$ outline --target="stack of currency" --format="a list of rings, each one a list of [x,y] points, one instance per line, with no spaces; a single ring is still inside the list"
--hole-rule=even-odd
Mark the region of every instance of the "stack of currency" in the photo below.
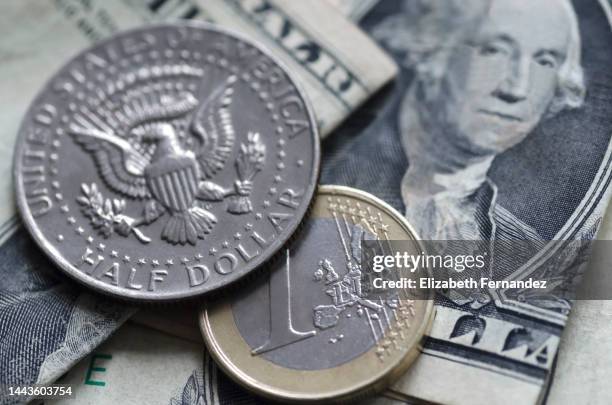
[[[409,370],[382,395],[368,402],[419,402],[453,404],[506,403],[610,403],[604,381],[611,375],[601,347],[607,344],[610,309],[605,300],[571,300],[584,271],[588,282],[600,285],[610,261],[605,249],[588,265],[590,240],[610,238],[608,222],[603,221],[609,197],[610,122],[611,6],[607,0],[486,0],[437,2],[432,0],[295,2],[283,1],[56,1],[47,3],[14,1],[3,5],[0,51],[3,93],[11,96],[3,101],[5,196],[0,206],[2,255],[0,387],[58,382],[73,385],[82,403],[266,403],[227,378],[206,353],[196,324],[198,307],[138,311],[134,306],[90,293],[59,274],[17,223],[8,172],[19,123],[43,82],[75,52],[125,28],[177,18],[209,20],[239,31],[271,50],[303,86],[313,105],[321,136],[328,136],[322,145],[321,184],[344,184],[373,194],[401,212],[422,239],[491,241],[507,247],[520,240],[528,253],[513,255],[497,254],[491,277],[508,280],[544,279],[555,285],[555,293],[541,296],[513,290],[436,296],[436,316],[422,350]],[[359,21],[362,30],[390,54],[395,63],[340,13]],[[394,84],[377,93],[384,83],[397,75]],[[3,390],[2,403],[15,402]],[[119,328],[112,338],[98,346]]]

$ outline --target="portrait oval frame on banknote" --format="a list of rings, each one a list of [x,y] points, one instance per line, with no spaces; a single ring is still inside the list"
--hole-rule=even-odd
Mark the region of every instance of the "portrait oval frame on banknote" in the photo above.
[[[519,280],[544,278],[550,260],[569,246],[562,241],[593,239],[610,195],[612,151],[609,93],[605,68],[612,60],[606,44],[610,41],[611,5],[607,0],[550,2],[549,18],[542,19],[541,8],[523,6],[524,2],[484,1],[467,4],[457,1],[435,4],[428,8],[404,7],[401,2],[370,15],[365,27],[403,66],[402,77],[378,123],[362,132],[359,140],[339,139],[336,143],[353,152],[354,156],[343,156],[338,149],[331,151],[332,161],[323,172],[322,181],[333,182],[336,177],[345,178],[344,170],[358,163],[366,174],[384,172],[387,176],[366,175],[351,181],[365,190],[383,195],[397,208],[402,206],[407,217],[425,239],[438,240],[524,240],[523,247],[513,260],[499,255],[492,277],[499,279]],[[532,299],[501,288],[481,302],[467,296],[454,302],[462,306],[468,301],[476,309],[495,301],[495,305],[564,323],[567,315],[566,295],[550,300]],[[384,150],[390,159],[367,161],[369,142],[401,144],[403,148]],[[485,45],[497,45],[497,27],[513,37],[512,52],[493,46],[487,50]],[[510,67],[526,61],[530,54],[529,75],[512,76]],[[469,211],[461,207],[462,195],[468,195]],[[555,60],[537,59],[545,54],[558,56]],[[490,36],[477,37],[482,26]],[[477,64],[478,69],[466,69],[467,62]],[[440,184],[430,181],[440,174]]]
[[[416,299],[407,290],[368,290],[363,280],[368,280],[362,262],[351,261],[348,257],[363,257],[358,239],[363,243],[371,230],[376,230],[374,240],[405,240],[410,248],[422,253],[424,248],[410,224],[394,209],[379,199],[360,190],[342,186],[325,185],[318,188],[311,214],[300,233],[287,249],[286,259],[273,263],[270,278],[254,280],[247,288],[238,290],[231,296],[207,303],[199,315],[200,327],[208,350],[223,370],[238,383],[259,394],[280,401],[303,402],[341,401],[379,392],[401,376],[419,355],[423,339],[431,327],[435,313],[432,290],[426,291]],[[284,333],[284,321],[276,319],[285,315],[289,332]],[[364,232],[356,232],[357,224]],[[264,309],[266,300],[270,313]],[[291,265],[290,258],[298,263]],[[354,252],[359,245],[359,255]],[[355,278],[361,281],[355,286]]]
[[[311,204],[319,173],[320,149],[317,125],[306,93],[284,65],[265,48],[236,33],[207,23],[158,24],[129,30],[98,43],[76,55],[50,79],[32,103],[22,123],[15,150],[14,175],[18,207],[27,229],[44,252],[68,275],[100,292],[128,300],[169,301],[197,296],[222,287],[246,275],[272,257],[297,229]]]

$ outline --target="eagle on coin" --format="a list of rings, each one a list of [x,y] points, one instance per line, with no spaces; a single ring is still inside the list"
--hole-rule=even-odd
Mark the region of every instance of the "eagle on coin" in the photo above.
[[[69,128],[69,133],[82,148],[93,156],[101,177],[110,189],[127,197],[146,201],[142,217],[134,218],[123,215],[114,216],[117,232],[125,236],[133,231],[143,243],[148,239],[135,229],[139,225],[151,223],[165,214],[169,214],[160,237],[172,244],[194,244],[211,232],[217,222],[216,216],[196,200],[219,201],[227,196],[240,197],[249,195],[254,174],[244,181],[236,181],[232,191],[209,180],[224,167],[233,150],[235,137],[230,108],[236,76],[232,75],[210,93],[201,104],[191,91],[167,91],[145,87],[139,92],[126,96],[102,117],[92,111],[77,113]],[[241,152],[253,152],[246,159],[255,162],[255,172],[262,168],[264,147],[257,134],[249,134],[249,139],[254,145],[242,145]],[[251,203],[242,201],[240,207],[229,211],[235,214],[248,212]]]

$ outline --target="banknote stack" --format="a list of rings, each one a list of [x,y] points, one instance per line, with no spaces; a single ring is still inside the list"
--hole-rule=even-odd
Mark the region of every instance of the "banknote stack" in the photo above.
[[[0,405],[42,400],[31,387],[70,387],[70,396],[46,396],[44,403],[115,404],[254,404],[298,402],[481,404],[610,404],[612,395],[606,383],[612,376],[610,287],[612,214],[606,216],[612,176],[612,2],[606,0],[64,0],[10,0],[0,4],[0,103],[2,124],[0,226]],[[486,250],[486,277],[506,281],[546,280],[547,291],[507,288],[429,292],[416,299],[404,291],[371,289],[364,245],[390,246],[394,240],[416,253],[428,250],[428,242],[468,241]]]

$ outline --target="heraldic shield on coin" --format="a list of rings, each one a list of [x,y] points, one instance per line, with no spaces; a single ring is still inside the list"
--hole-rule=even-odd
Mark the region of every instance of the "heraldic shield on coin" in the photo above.
[[[398,212],[380,200],[362,191],[340,186],[320,186],[311,213],[298,237],[286,247],[283,257],[270,266],[269,277],[262,277],[249,284],[248,288],[238,290],[229,298],[208,304],[200,316],[200,324],[207,347],[217,362],[235,381],[260,394],[277,400],[310,402],[351,399],[356,396],[381,390],[402,374],[418,355],[421,343],[433,320],[433,301],[431,293],[418,295],[407,289],[375,289],[373,279],[379,276],[364,263],[371,251],[365,242],[384,245],[393,240],[404,240],[407,252],[422,252],[423,248],[409,224]],[[408,272],[403,276],[416,279],[416,274]]]
[[[205,24],[159,25],[130,31],[98,44],[78,55],[50,80],[32,104],[22,124],[17,142],[14,169],[19,208],[27,227],[41,247],[70,275],[102,292],[129,299],[172,300],[198,295],[219,288],[246,274],[274,255],[299,225],[311,201],[318,176],[319,142],[316,124],[305,96],[278,61],[253,43]]]

